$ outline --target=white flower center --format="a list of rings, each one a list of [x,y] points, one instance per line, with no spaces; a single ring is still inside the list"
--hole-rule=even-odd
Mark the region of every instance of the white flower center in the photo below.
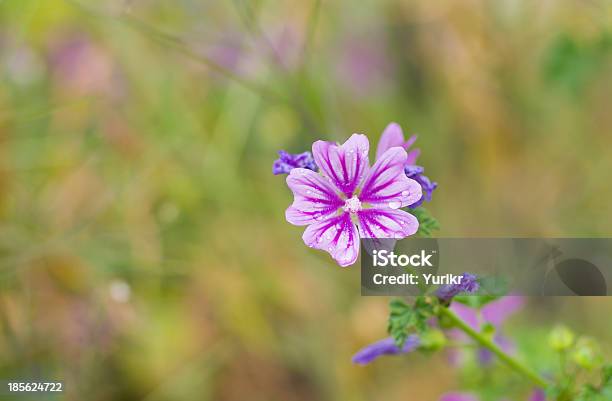
[[[352,198],[346,200],[345,204],[343,208],[346,212],[353,213],[355,213],[361,210],[362,210],[361,202],[357,196],[353,196]]]

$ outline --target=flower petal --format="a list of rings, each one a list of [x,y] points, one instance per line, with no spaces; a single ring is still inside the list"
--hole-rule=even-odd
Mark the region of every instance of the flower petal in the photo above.
[[[291,154],[285,151],[281,150],[277,153],[279,154],[279,159],[275,160],[273,164],[273,175],[288,174],[293,168],[305,168],[314,171],[319,171],[310,152],[305,152],[298,154]]]
[[[460,284],[449,284],[440,286],[436,291],[435,294],[438,298],[446,302],[450,301],[456,296],[460,294],[465,293],[471,294],[479,290],[480,286],[477,280],[477,276],[473,274],[463,272]]]
[[[416,164],[416,162],[421,153],[420,149],[413,149],[409,151],[408,150],[407,156],[406,165],[412,165]]]
[[[406,151],[399,147],[394,147],[389,149],[378,159],[365,178],[362,190],[359,199],[363,202],[369,203],[377,208],[385,208],[396,209],[408,206],[418,201],[422,195],[421,187],[416,181],[409,178],[405,175],[404,167],[407,156]]]
[[[352,359],[353,363],[363,365],[368,364],[380,356],[385,355],[392,355],[408,353],[414,350],[419,346],[420,341],[417,335],[412,335],[407,337],[402,349],[398,348],[393,338],[389,337],[378,341],[363,348],[354,355]]]
[[[529,400],[532,401],[546,401],[546,397],[545,392],[541,389],[535,389],[532,393]]]
[[[408,177],[415,180],[421,186],[422,192],[422,197],[416,202],[410,205],[411,208],[415,208],[421,205],[425,201],[431,201],[433,192],[437,187],[438,184],[435,182],[431,182],[427,176],[423,175],[425,169],[421,166],[413,165],[406,165],[405,168],[405,172]]]
[[[359,230],[361,238],[393,238],[400,239],[415,234],[419,226],[418,220],[411,214],[402,210],[382,209],[363,209],[357,213],[359,221]]]
[[[287,178],[287,184],[294,194],[294,202],[286,211],[286,218],[289,223],[296,225],[307,225],[315,223],[335,214],[344,203],[339,197],[335,190],[329,182],[319,174],[307,169],[301,168],[293,168]]]
[[[516,350],[515,345],[512,341],[503,335],[498,333],[494,336],[493,340],[505,353],[510,354],[514,354]],[[485,348],[480,348],[478,351],[478,359],[481,365],[486,365],[490,363],[493,359],[494,355],[489,349]]]
[[[471,327],[476,330],[480,330],[480,324],[481,326],[479,315],[477,310],[469,307],[461,303],[453,302],[449,308],[455,313]]]
[[[509,295],[496,300],[489,303],[482,308],[481,312],[484,320],[489,323],[497,327],[498,327],[510,316],[522,308],[525,302],[522,296],[517,296]]]
[[[315,142],[312,147],[314,159],[322,174],[331,180],[335,186],[349,198],[353,196],[353,194],[369,167],[369,161],[368,157],[369,147],[369,143],[367,137],[361,134],[353,134],[345,143],[339,146],[330,142],[320,141]]]
[[[341,266],[347,266],[353,264],[357,260],[359,252],[359,234],[348,213],[343,213],[308,226],[303,235],[303,240],[307,246],[327,251],[337,262]]]
[[[382,134],[377,147],[376,158],[377,160],[389,149],[393,147],[405,147],[403,132],[399,124],[393,122],[388,124]],[[414,136],[410,139],[413,143],[415,139],[416,141],[416,136]]]

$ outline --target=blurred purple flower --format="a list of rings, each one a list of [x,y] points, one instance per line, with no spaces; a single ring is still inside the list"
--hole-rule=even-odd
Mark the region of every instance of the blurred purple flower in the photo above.
[[[339,81],[349,91],[360,96],[366,96],[391,87],[393,69],[385,50],[385,43],[375,32],[374,34],[355,36],[350,37],[343,41],[339,53],[339,60],[337,63],[336,73]]]
[[[245,53],[242,45],[236,40],[229,38],[230,39],[221,40],[206,50],[206,55],[217,64],[221,67],[234,72],[239,72],[239,68],[242,57]]]
[[[505,296],[486,305],[481,309],[481,313],[484,320],[485,321],[499,328],[507,318],[518,311],[523,307],[525,302],[523,297],[517,296]]]
[[[477,280],[477,276],[469,273],[463,273],[462,278],[460,284],[454,284],[441,286],[436,292],[436,296],[443,301],[447,302],[457,295],[464,293],[473,293],[479,290],[479,284]]]
[[[380,340],[365,347],[356,353],[352,358],[353,363],[363,365],[368,364],[380,356],[385,355],[393,355],[409,353],[415,350],[419,345],[419,338],[415,335],[410,335],[406,340],[402,348],[398,348],[394,341],[391,337]]]
[[[113,82],[115,71],[114,65],[108,53],[84,36],[74,36],[63,40],[56,46],[51,55],[51,66],[57,78],[63,86],[80,93],[108,93],[114,89]]]
[[[271,29],[268,38],[261,38],[260,46],[271,46],[273,53],[272,55],[282,68],[288,70],[295,70],[302,61],[303,53],[302,51],[303,47],[301,33],[291,24],[284,25]]]
[[[268,73],[272,70],[276,73],[282,73],[295,70],[299,65],[303,55],[300,34],[291,23],[280,26],[266,27],[265,31],[256,36],[246,35],[241,31],[226,31],[209,43],[201,43],[196,41],[193,46],[203,55],[212,61],[219,67],[238,75],[255,79],[264,73]]]
[[[420,149],[415,149],[409,150],[416,140],[418,136],[412,135],[408,140],[404,140],[403,132],[399,124],[392,122],[386,127],[381,136],[377,149],[377,158],[391,147],[399,146],[407,150],[408,154],[405,166],[405,172],[408,177],[417,181],[422,188],[422,197],[416,202],[408,207],[414,208],[418,207],[425,201],[431,201],[433,192],[437,187],[437,183],[432,181],[424,175],[424,168],[415,164],[417,159],[420,154]]]
[[[478,310],[459,303],[453,303],[450,308],[471,326],[475,329],[479,330],[486,322],[492,324],[498,329],[508,317],[522,308],[524,304],[524,297],[516,296],[506,296],[499,299],[492,301],[481,308],[480,314]]]
[[[515,352],[515,346],[513,342],[503,335],[498,333],[494,335],[493,341],[505,352],[511,354]],[[485,348],[479,348],[477,357],[479,362],[483,365],[488,365],[493,360],[494,354],[489,350]]]
[[[370,168],[368,159],[369,141],[365,135],[353,134],[344,144],[340,145],[319,140],[313,144],[312,151],[316,164],[320,169],[320,175],[306,168],[293,168],[287,178],[287,183],[294,195],[294,202],[286,211],[286,220],[292,224],[308,226],[303,235],[303,239],[307,246],[328,251],[340,266],[349,266],[357,260],[360,238],[402,238],[414,234],[418,228],[418,220],[412,215],[400,209],[414,203],[421,197],[421,188],[419,184],[405,175],[403,169],[407,156],[404,149],[397,147],[389,148]]]
[[[541,389],[535,389],[532,394],[529,401],[546,401],[546,397],[545,392]]]
[[[298,154],[291,154],[285,151],[281,150],[278,152],[279,158],[273,164],[273,175],[285,174],[289,174],[292,169],[297,168],[304,168],[317,172],[318,168],[315,163],[312,154],[308,151]]]
[[[450,305],[450,309],[452,310],[469,325],[476,330],[481,330],[485,324],[491,324],[496,327],[497,332],[494,338],[495,343],[506,352],[511,353],[515,352],[515,347],[512,341],[505,337],[501,331],[501,327],[504,321],[511,315],[520,309],[524,304],[523,298],[518,296],[507,296],[491,302],[478,310],[456,302]],[[489,364],[493,357],[489,351],[485,349],[479,349],[477,354],[479,361],[483,364]],[[451,330],[447,334],[455,340],[468,340],[464,333],[458,330]],[[460,364],[462,360],[462,356],[457,349],[449,350],[452,363]]]

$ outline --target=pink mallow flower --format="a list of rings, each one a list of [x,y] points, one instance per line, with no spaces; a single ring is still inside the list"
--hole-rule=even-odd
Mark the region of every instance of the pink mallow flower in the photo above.
[[[400,125],[394,122],[388,124],[382,134],[378,144],[376,157],[379,158],[388,149],[392,147],[402,147],[408,152],[405,165],[415,165],[417,159],[420,154],[420,149],[413,149],[409,150],[411,146],[415,143],[418,135],[412,135],[408,140],[404,140],[404,136],[403,131]]]
[[[377,158],[381,156],[388,148],[398,146],[407,150],[407,159],[404,167],[406,175],[410,178],[415,180],[421,185],[423,196],[409,208],[415,208],[419,206],[425,201],[431,201],[433,192],[437,187],[437,183],[430,180],[424,173],[425,169],[415,164],[420,154],[420,149],[410,149],[417,139],[417,135],[412,135],[408,140],[404,140],[404,135],[402,129],[399,124],[392,122],[386,127],[381,136],[377,149]]]
[[[373,166],[369,165],[369,143],[366,135],[354,134],[342,145],[317,140],[312,147],[312,153],[320,173],[304,168],[293,168],[287,178],[287,183],[294,195],[294,202],[286,211],[286,218],[289,223],[307,227],[302,237],[307,246],[327,251],[341,267],[353,264],[358,259],[360,238],[402,238],[412,235],[417,231],[419,223],[414,216],[400,208],[410,206],[422,197],[421,187],[416,181],[407,177],[403,171],[408,155],[402,147],[391,147],[381,154]]]

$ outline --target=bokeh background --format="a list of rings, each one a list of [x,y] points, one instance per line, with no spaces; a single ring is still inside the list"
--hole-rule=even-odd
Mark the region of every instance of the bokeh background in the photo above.
[[[458,378],[443,355],[388,358],[364,368],[349,361],[357,349],[385,335],[388,298],[360,298],[357,266],[340,269],[327,254],[304,247],[300,228],[285,223],[284,210],[293,200],[283,178],[270,174],[277,149],[300,153],[318,139],[342,141],[355,131],[368,134],[373,145],[388,122],[398,121],[407,133],[419,133],[420,163],[439,186],[427,208],[441,222],[440,236],[609,236],[612,219],[612,4],[608,1],[534,1],[520,0],[443,2],[423,1],[299,1],[113,0],[107,1],[3,0],[0,9],[0,378],[39,377],[66,381],[66,400],[432,400],[457,386]],[[542,350],[548,330],[558,321],[596,338],[609,350],[612,299],[577,298],[533,299],[507,325],[527,356],[544,365],[548,356]]]

